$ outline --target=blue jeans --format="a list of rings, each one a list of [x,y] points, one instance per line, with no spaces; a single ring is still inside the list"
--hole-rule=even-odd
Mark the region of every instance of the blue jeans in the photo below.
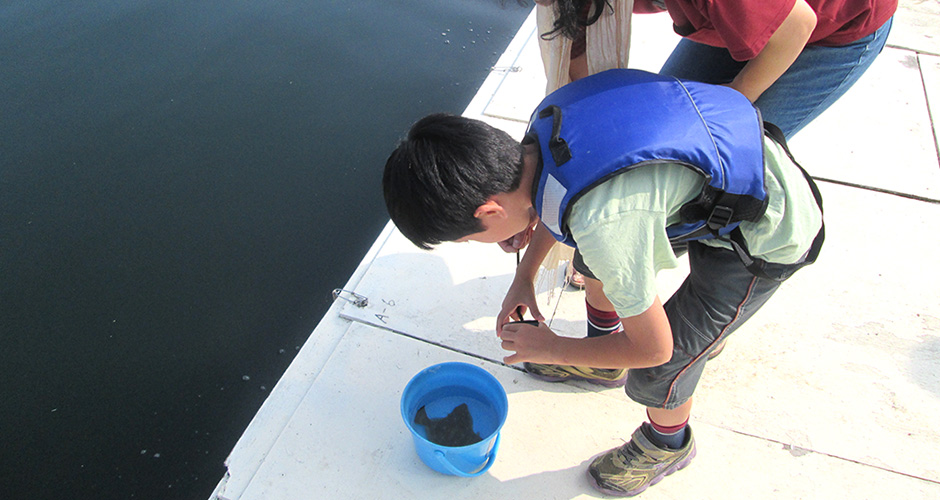
[[[893,17],[872,34],[852,43],[837,47],[807,46],[787,71],[760,96],[755,105],[760,109],[763,119],[778,126],[788,139],[827,109],[857,81],[883,49],[892,24]],[[727,49],[709,46],[683,38],[662,67],[661,74],[708,83],[721,84],[730,83],[747,62],[734,61]]]

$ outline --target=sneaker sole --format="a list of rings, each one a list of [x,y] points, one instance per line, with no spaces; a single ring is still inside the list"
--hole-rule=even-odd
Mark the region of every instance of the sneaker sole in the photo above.
[[[669,475],[688,466],[697,453],[694,447],[690,454],[686,458],[670,467],[662,474],[655,477],[647,484],[635,490],[626,492],[610,489],[602,486],[598,483],[596,478],[591,473],[589,468],[587,474],[589,480],[594,488],[603,493],[611,496],[622,497],[630,497],[635,496],[643,492],[648,488],[656,484]],[[593,457],[589,463],[598,457],[607,452],[603,452]]]
[[[620,379],[607,381],[608,380],[594,379],[574,376],[560,377],[556,377],[532,373],[527,371],[526,373],[531,376],[540,380],[553,383],[557,382],[576,381],[583,381],[594,384],[603,386],[609,388],[623,387],[626,383],[627,375]]]

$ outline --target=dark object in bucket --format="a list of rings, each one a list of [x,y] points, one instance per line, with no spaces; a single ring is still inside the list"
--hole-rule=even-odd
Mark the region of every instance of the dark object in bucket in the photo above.
[[[473,431],[473,420],[467,404],[463,403],[452,410],[450,414],[443,418],[437,419],[428,418],[424,405],[417,412],[414,419],[414,423],[425,427],[428,440],[440,445],[452,447],[466,446],[482,441],[482,437]]]

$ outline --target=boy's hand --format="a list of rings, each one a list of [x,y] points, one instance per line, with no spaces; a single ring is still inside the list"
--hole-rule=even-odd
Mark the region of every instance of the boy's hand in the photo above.
[[[531,310],[531,314],[533,318],[539,321],[545,321],[538,308],[534,290],[534,284],[520,279],[514,279],[502,303],[501,309],[497,317],[496,331],[498,336],[502,331],[503,327],[508,323],[514,320],[523,320],[520,314],[524,314],[527,310]]]
[[[556,362],[554,355],[556,342],[559,337],[542,321],[537,326],[521,323],[511,323],[504,325],[499,336],[502,340],[501,347],[505,350],[514,352],[514,354],[504,357],[503,361],[508,364],[525,362],[548,363]]]

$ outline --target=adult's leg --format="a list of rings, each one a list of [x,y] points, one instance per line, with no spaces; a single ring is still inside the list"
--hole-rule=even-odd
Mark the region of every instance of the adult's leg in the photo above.
[[[763,119],[779,126],[788,139],[817,117],[843,95],[871,65],[884,46],[892,24],[891,19],[874,33],[853,43],[837,47],[807,46],[786,72],[758,98],[755,104],[761,111]],[[713,47],[683,39],[679,43],[662,68],[661,73],[685,79],[716,84],[729,84],[747,62],[734,61],[726,49]]]
[[[838,47],[807,46],[789,69],[759,97],[755,104],[762,112],[763,119],[779,126],[788,140],[832,105],[851,88],[871,65],[884,46],[892,24],[890,19],[875,33],[850,44]]]
[[[727,49],[709,46],[686,39],[681,39],[660,70],[660,74],[672,76],[678,78],[713,84],[726,84],[731,82],[747,62],[734,61]]]

